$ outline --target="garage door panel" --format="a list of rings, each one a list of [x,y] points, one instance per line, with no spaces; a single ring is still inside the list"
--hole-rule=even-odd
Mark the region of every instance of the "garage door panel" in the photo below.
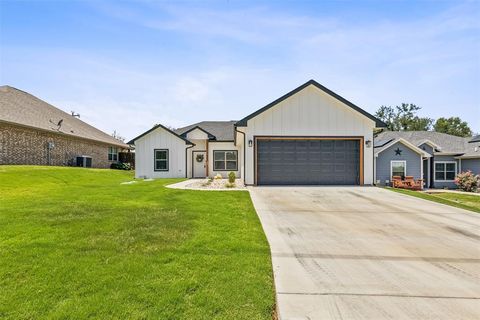
[[[256,144],[257,150],[257,184],[276,184],[280,185],[297,184],[344,185],[359,184],[360,180],[360,147],[359,140],[333,140],[321,139],[317,140],[277,139],[259,139]]]

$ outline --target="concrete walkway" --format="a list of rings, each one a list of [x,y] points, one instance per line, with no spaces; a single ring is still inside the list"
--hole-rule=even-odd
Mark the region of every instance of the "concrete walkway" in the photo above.
[[[480,319],[480,214],[472,213],[459,209],[373,187],[251,187],[251,195],[271,247],[279,314],[282,319]]]

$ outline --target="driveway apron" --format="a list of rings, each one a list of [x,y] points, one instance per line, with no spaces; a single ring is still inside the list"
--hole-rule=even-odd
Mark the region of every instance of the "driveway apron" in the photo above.
[[[480,319],[480,215],[459,209],[373,187],[250,187],[251,196],[271,247],[279,315],[281,319]]]

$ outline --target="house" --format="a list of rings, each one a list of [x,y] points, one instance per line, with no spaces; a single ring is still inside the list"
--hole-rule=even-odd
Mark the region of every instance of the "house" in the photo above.
[[[459,137],[437,132],[423,131],[396,132],[388,131],[379,134],[375,139],[374,148],[376,173],[375,178],[376,184],[389,186],[392,176],[412,176],[416,179],[423,179],[425,188],[455,188],[454,178],[458,173],[469,170],[476,174],[480,174],[480,139]]]
[[[130,146],[78,119],[78,115],[69,114],[24,91],[8,86],[0,86],[0,165],[12,164],[21,165],[74,165],[101,168],[109,168],[112,162],[117,162],[120,151],[128,150]]]
[[[200,178],[219,174],[225,176],[232,171],[248,185],[370,185],[374,183],[374,160],[373,135],[374,129],[386,127],[384,123],[367,112],[313,80],[311,80],[253,113],[238,121],[209,121],[201,122],[176,130],[172,130],[162,125],[158,125],[128,142],[135,145],[136,155],[136,178]]]

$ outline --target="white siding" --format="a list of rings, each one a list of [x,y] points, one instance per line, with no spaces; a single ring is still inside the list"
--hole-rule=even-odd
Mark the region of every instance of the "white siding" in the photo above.
[[[237,166],[238,170],[234,171],[237,178],[241,178],[241,170],[243,157],[243,153],[242,149],[240,145],[235,146],[233,142],[209,142],[208,147],[208,171],[210,178],[217,174],[221,174],[225,179],[231,171],[213,171],[213,150],[226,150],[228,151],[233,150],[237,150],[238,154],[237,162]]]
[[[142,137],[135,141],[135,178],[185,178],[185,150],[188,146],[185,141],[160,127],[155,130]],[[169,149],[169,171],[154,171],[154,149]]]
[[[198,128],[189,132],[186,137],[189,141],[196,140],[203,140],[208,139],[208,135],[203,131],[198,129]]]
[[[193,176],[192,169],[192,159],[193,151],[206,151],[206,140],[199,140],[189,139],[191,142],[195,144],[195,146],[187,150],[187,177],[191,178]]]
[[[254,185],[254,147],[248,147],[248,140],[254,140],[254,136],[315,136],[324,137],[347,136],[364,137],[364,141],[373,141],[373,130],[375,122],[315,87],[311,85],[264,112],[249,120],[246,128],[238,128],[246,134],[246,170],[245,183]],[[373,148],[364,147],[364,184],[373,184]]]

